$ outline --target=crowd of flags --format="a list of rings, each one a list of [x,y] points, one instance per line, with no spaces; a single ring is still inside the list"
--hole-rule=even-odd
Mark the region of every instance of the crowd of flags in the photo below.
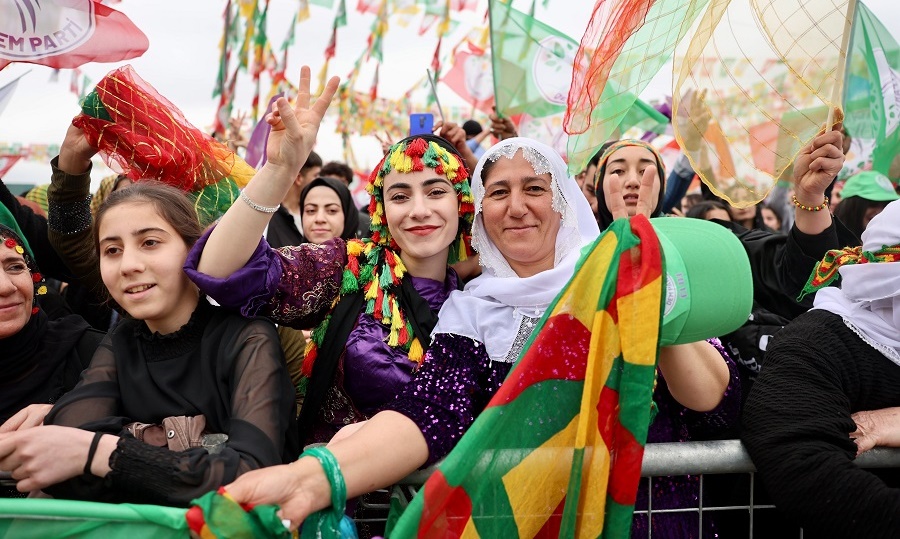
[[[457,43],[445,43],[459,24],[453,14],[483,7],[477,0],[356,0],[355,12],[374,15],[367,42],[336,95],[337,128],[346,142],[351,135],[384,132],[396,138],[405,134],[407,113],[433,110],[457,120],[495,113],[514,119],[521,134],[548,142],[568,158],[571,173],[579,172],[602,142],[630,130],[655,137],[672,129],[673,137],[658,137],[660,147],[685,153],[704,182],[735,205],[757,203],[789,168],[799,149],[813,138],[838,106],[844,111],[844,125],[854,138],[846,170],[873,169],[887,174],[900,147],[900,44],[862,2],[849,0],[598,0],[580,43],[536,18],[534,0],[527,14],[500,0],[488,0],[483,24],[472,26]],[[567,335],[582,335],[584,353],[565,365],[581,367],[561,379],[533,375],[520,385],[506,384],[400,523],[406,537],[450,530],[456,535],[503,535],[526,528],[535,534],[549,530],[577,535],[628,535],[631,508],[633,497],[616,498],[616,492],[632,491],[636,475],[618,476],[613,450],[581,469],[578,459],[588,446],[602,447],[603,431],[579,432],[585,416],[595,425],[605,390],[612,410],[631,398],[643,412],[652,391],[652,368],[648,366],[641,395],[618,395],[617,381],[594,374],[610,370],[595,366],[601,357],[627,363],[631,360],[628,350],[600,351],[595,328],[618,331],[615,321],[603,321],[611,302],[629,300],[612,294],[595,275],[617,266],[620,255],[638,248],[642,222],[634,230],[623,225],[584,263],[598,265],[589,282],[565,289],[557,310],[552,312],[515,372],[542,372],[541,340],[567,324]],[[286,72],[297,23],[326,9],[332,11],[331,33],[318,79],[321,87],[340,48],[339,29],[347,25],[348,0],[301,0],[282,44],[272,43],[267,25],[270,0],[224,0],[219,68],[212,96],[219,100],[213,131],[224,134],[232,114],[238,77],[250,77],[254,90],[249,114],[258,120],[261,106],[291,87]],[[0,51],[0,69],[17,60],[71,71],[71,91],[82,96],[93,90],[78,66],[88,62],[114,62],[141,56],[150,45],[145,35],[124,14],[99,1],[15,0],[21,30],[20,57]],[[380,95],[379,84],[390,64],[382,45],[392,23],[407,25],[419,16],[419,35],[434,34],[437,44],[421,80],[397,99]],[[543,435],[521,426],[541,406],[533,401],[547,384],[571,390],[571,407],[557,405],[559,423]],[[661,69],[672,64],[671,109],[647,104],[639,97]],[[60,46],[72,9],[86,9],[79,20],[91,30],[65,48]],[[51,147],[32,152],[0,147],[0,175],[29,153],[48,160]],[[638,455],[646,437],[646,424],[611,411],[618,425],[632,433]],[[256,167],[262,160],[266,127],[261,123],[252,134],[247,160]],[[468,105],[438,109],[435,80],[458,95]],[[632,284],[634,293],[650,285],[658,288],[659,258],[646,252],[647,274],[657,277]],[[11,98],[19,78],[0,86],[0,115]],[[368,90],[357,90],[362,65],[376,64]],[[571,512],[586,504],[607,513],[592,519]],[[532,488],[535,478],[560,483],[555,490]],[[604,391],[591,391],[601,402],[581,400],[591,383]],[[613,486],[606,490],[585,487],[588,477]],[[0,15],[11,9],[14,0],[0,0]],[[352,148],[346,143],[347,160],[354,165]]]

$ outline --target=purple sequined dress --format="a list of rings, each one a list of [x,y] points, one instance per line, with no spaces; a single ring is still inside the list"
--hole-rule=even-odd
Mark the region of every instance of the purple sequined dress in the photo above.
[[[452,449],[501,385],[511,368],[511,363],[491,362],[483,344],[472,339],[450,334],[435,335],[424,364],[413,380],[387,408],[404,414],[417,424],[425,437],[429,450],[428,466],[443,458]],[[716,409],[705,413],[692,412],[680,405],[669,392],[664,380],[660,375],[654,397],[658,411],[648,433],[648,442],[653,443],[710,439],[736,426],[739,420],[740,386],[736,366],[717,339],[710,339],[729,367],[730,379],[722,401]],[[698,477],[655,478],[653,489],[653,508],[697,507],[699,493]],[[699,536],[699,526],[696,514],[657,514],[653,519],[654,536],[681,538]],[[648,536],[646,516],[635,515],[632,537]],[[647,491],[645,480],[639,489],[636,509],[647,509]],[[714,525],[710,522],[704,529],[704,537],[715,537]]]
[[[342,240],[336,239],[321,245],[309,244],[272,249],[263,238],[246,265],[225,279],[219,279],[197,272],[196,268],[209,232],[197,242],[185,262],[185,271],[200,290],[224,306],[238,310],[245,316],[265,316],[280,324],[303,329],[317,325],[328,312],[339,291],[343,269],[347,262],[346,247]],[[336,383],[329,389],[320,417],[309,440],[313,442],[326,442],[343,426],[367,419],[382,409],[411,379],[417,364],[409,360],[406,353],[387,344],[389,329],[368,314],[360,313],[356,325],[349,336],[339,364]],[[412,285],[435,313],[439,310],[451,292],[458,288],[458,279],[454,270],[448,270],[445,281],[412,277]]]

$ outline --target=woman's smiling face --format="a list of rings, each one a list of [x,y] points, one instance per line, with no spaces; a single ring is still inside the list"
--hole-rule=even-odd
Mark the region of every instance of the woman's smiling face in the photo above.
[[[512,269],[522,278],[554,267],[556,240],[561,224],[561,215],[552,208],[552,192],[551,177],[550,173],[536,174],[532,165],[519,150],[512,158],[501,157],[491,165],[484,179],[484,198],[482,202],[482,217],[485,230],[489,238],[505,258]]]
[[[400,248],[404,261],[408,261],[411,257],[422,261],[438,255],[446,264],[449,248],[459,233],[459,203],[452,184],[445,175],[436,173],[433,169],[426,168],[420,171],[403,173],[394,171],[386,175],[383,181],[384,205],[386,222],[391,236]]]

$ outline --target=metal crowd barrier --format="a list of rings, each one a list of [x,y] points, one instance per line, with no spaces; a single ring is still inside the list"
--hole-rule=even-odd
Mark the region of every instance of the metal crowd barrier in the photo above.
[[[636,511],[635,514],[684,513],[696,513],[699,517],[698,537],[704,537],[703,515],[729,512],[743,519],[740,537],[754,538],[761,515],[769,517],[770,527],[760,533],[760,537],[787,536],[803,538],[803,530],[786,523],[783,518],[776,514],[775,507],[765,499],[760,499],[761,489],[756,480],[756,469],[746,450],[739,440],[647,444],[642,467],[642,481],[647,480],[650,491],[654,477],[693,475],[699,475],[700,493],[698,507],[676,509],[654,510],[651,503],[646,511]],[[742,475],[743,484],[748,490],[740,503],[727,503],[709,499],[705,493],[709,477],[731,475],[739,486]],[[873,469],[900,468],[900,449],[888,448],[875,448],[858,457],[855,462],[861,468]],[[650,537],[653,537],[652,516],[648,519]],[[732,529],[721,537],[733,537],[736,530]],[[657,537],[665,537],[665,530],[657,530]],[[777,529],[771,529],[773,522]]]
[[[649,537],[666,538],[666,529],[653,530],[653,515],[664,513],[694,513],[698,515],[698,537],[704,537],[704,515],[718,518],[728,514],[731,527],[717,530],[720,537],[730,538],[779,537],[803,537],[803,530],[787,523],[779,516],[756,480],[756,469],[748,453],[739,440],[650,444],[646,444],[640,481],[647,481],[648,492],[652,492],[654,478],[661,477],[699,475],[699,502],[696,507],[687,507],[676,509],[653,509],[651,496],[646,510],[635,511],[636,515],[650,515],[647,522]],[[861,468],[900,468],[900,449],[886,448],[875,448],[858,457],[855,462]],[[414,472],[393,488],[394,495],[400,495],[408,502],[434,469],[429,468]],[[743,492],[730,492],[726,499],[714,499],[716,495],[710,495],[710,482],[726,476],[729,482]],[[366,504],[373,511],[388,510],[388,504]],[[762,518],[768,527],[758,525]],[[376,522],[384,519],[374,518],[369,522]]]

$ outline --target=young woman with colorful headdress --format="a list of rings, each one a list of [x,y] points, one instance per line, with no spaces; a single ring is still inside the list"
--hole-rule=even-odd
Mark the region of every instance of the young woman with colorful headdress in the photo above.
[[[206,294],[246,315],[264,315],[292,328],[313,328],[303,367],[306,377],[305,398],[300,417],[300,434],[306,442],[328,440],[344,425],[364,420],[378,411],[408,382],[422,361],[441,305],[461,284],[455,272],[447,266],[472,256],[469,229],[474,213],[465,162],[452,143],[438,136],[420,135],[404,139],[391,146],[368,180],[372,238],[344,241],[338,238],[320,245],[305,244],[273,250],[259,238],[271,212],[289,186],[251,181],[242,193],[242,201],[231,208],[218,225],[199,241],[187,262],[187,272]],[[292,128],[292,119],[276,113],[269,117],[275,133]],[[447,125],[443,131],[456,137],[457,126]]]

